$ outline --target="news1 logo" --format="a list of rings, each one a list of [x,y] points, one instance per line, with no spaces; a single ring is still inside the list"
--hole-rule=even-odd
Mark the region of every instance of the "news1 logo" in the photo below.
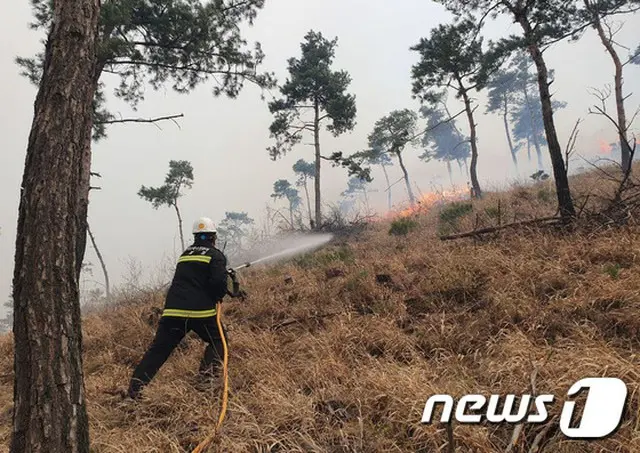
[[[628,394],[626,383],[617,378],[592,377],[581,379],[573,384],[568,391],[567,396],[574,397],[584,390],[589,390],[578,423],[572,423],[577,415],[576,401],[565,401],[560,416],[560,429],[565,436],[572,439],[602,439],[615,432],[621,424]],[[517,395],[492,395],[488,398],[479,394],[464,395],[455,405],[453,397],[445,394],[432,395],[426,402],[421,422],[427,424],[432,423],[433,413],[437,404],[442,404],[443,408],[440,422],[449,423],[455,406],[455,418],[459,423],[470,424],[480,424],[483,418],[492,423],[543,423],[549,419],[548,407],[555,399],[554,395],[546,394],[533,397],[529,395],[520,395],[518,407],[514,407]],[[476,411],[484,410],[485,414],[469,414],[467,410]],[[529,409],[533,398],[535,412],[530,414]],[[497,409],[503,401],[502,410]]]

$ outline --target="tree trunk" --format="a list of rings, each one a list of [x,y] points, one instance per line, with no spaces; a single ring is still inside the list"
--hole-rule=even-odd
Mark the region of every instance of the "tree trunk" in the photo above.
[[[448,173],[450,181],[452,188],[454,185],[452,175],[451,161],[447,160],[446,163]],[[461,170],[460,162],[458,161],[460,168]]]
[[[309,218],[310,222],[313,220],[313,216],[311,208],[309,192],[308,191],[307,176],[304,176],[304,188],[306,196],[307,205]]]
[[[597,11],[593,13],[595,21],[594,25],[603,44],[613,61],[615,66],[614,85],[618,125],[618,135],[620,143],[621,155],[621,163],[623,171],[627,171],[631,165],[631,150],[629,142],[627,138],[627,132],[628,128],[624,103],[624,97],[622,91],[623,80],[622,79],[622,71],[623,67],[619,57],[611,41],[606,36],[601,22],[599,13]],[[585,3],[588,8],[589,4],[586,0]]]
[[[370,211],[370,207],[369,203],[368,194],[366,189],[367,188],[363,189],[363,193],[365,202],[366,215],[369,215]]]
[[[512,159],[516,172],[518,174],[518,164],[516,155],[511,137],[509,126],[508,115],[509,111],[508,110],[508,105],[507,98],[508,97],[504,96],[503,101],[503,119],[505,130],[506,135]]]
[[[320,120],[319,102],[315,99],[314,106],[314,136],[315,158],[315,175],[314,179],[315,193],[315,228],[317,229],[321,228],[322,215],[321,212],[321,201],[320,178],[321,157],[320,152],[320,142],[319,138],[320,126],[319,124]]]
[[[415,205],[415,198],[411,188],[408,172],[407,171],[402,158],[401,152],[395,152],[398,158],[400,167],[401,167],[404,177],[409,198],[411,205]]]
[[[97,246],[96,240],[91,231],[87,223],[87,231],[95,251],[101,265],[105,280],[105,290],[107,303],[111,302],[110,301],[110,283],[105,261]]]
[[[183,234],[182,218],[176,201],[173,204],[173,205],[175,209],[178,220],[179,231],[181,243],[182,251],[186,250],[185,249],[185,244]]]
[[[34,106],[34,117],[28,142],[19,208],[13,283],[14,317],[14,397],[11,453],[89,453],[89,429],[85,401],[82,364],[82,338],[79,293],[79,279],[81,264],[78,254],[86,240],[86,209],[90,185],[92,107],[95,91],[96,52],[95,37],[100,7],[99,0],[55,0],[53,4],[53,19],[45,50],[43,74]]]
[[[293,211],[294,210],[293,205],[290,201],[289,204],[289,208],[290,220],[291,230],[294,230],[295,228],[294,224]]]
[[[388,210],[391,211],[392,207],[392,200],[391,187],[389,178],[388,173],[386,170],[386,166],[385,165],[381,165],[387,185],[387,194],[388,206]]]
[[[575,217],[575,209],[571,195],[567,173],[560,143],[558,139],[554,122],[548,79],[548,71],[540,48],[535,44],[529,44],[529,51],[535,64],[537,69],[543,121],[555,180],[559,208],[562,219],[566,222]],[[525,38],[534,43],[533,31],[530,25],[525,18],[520,18],[519,20],[524,32]]]
[[[477,147],[476,126],[473,115],[473,111],[471,107],[471,103],[466,89],[462,85],[461,81],[459,80],[461,92],[464,100],[465,108],[470,129],[470,139],[472,152],[470,173],[472,186],[475,197],[481,198],[482,194],[477,175],[478,150]]]
[[[527,136],[527,146],[528,162],[531,163],[531,141],[529,136]]]
[[[524,90],[525,102],[527,107],[527,111],[529,115],[530,131],[530,137],[533,142],[537,157],[539,171],[544,169],[541,148],[536,132],[534,113],[534,110],[529,97],[528,92],[527,86],[528,82],[525,82],[524,86]],[[529,149],[529,161],[531,161],[530,148]],[[527,145],[530,146],[529,140]]]

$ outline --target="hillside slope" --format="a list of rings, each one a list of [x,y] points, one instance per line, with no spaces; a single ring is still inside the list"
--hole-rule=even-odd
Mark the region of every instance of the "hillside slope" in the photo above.
[[[422,452],[447,451],[448,436],[443,426],[419,424],[426,399],[435,393],[527,394],[534,372],[536,392],[564,396],[572,383],[585,376],[621,377],[629,386],[629,404],[622,427],[615,435],[601,442],[567,441],[557,430],[557,420],[546,430],[545,452],[640,452],[637,387],[640,382],[640,362],[636,354],[640,330],[640,229],[632,224],[617,230],[592,229],[564,236],[556,232],[513,231],[483,242],[468,240],[445,242],[436,239],[437,212],[416,216],[417,227],[404,236],[388,235],[389,222],[376,223],[354,238],[335,243],[311,255],[267,269],[249,269],[240,275],[251,298],[244,302],[232,300],[225,304],[224,318],[230,330],[230,402],[221,437],[220,452]],[[186,339],[147,389],[144,402],[126,404],[113,390],[127,385],[130,374],[153,336],[156,319],[152,307],[162,307],[163,293],[138,294],[114,307],[89,316],[84,323],[85,373],[93,449],[95,453],[189,451],[210,432],[218,417],[218,392],[200,392],[192,386],[203,346],[198,340]],[[516,189],[508,194],[491,194],[458,222],[459,229],[499,216],[554,214],[545,184],[527,189]],[[458,452],[504,452],[514,428],[502,425],[463,426],[454,423],[453,439]],[[12,389],[12,337],[0,338],[0,451],[6,451],[10,435]],[[527,451],[544,426],[527,424],[516,452]],[[559,401],[552,408],[552,414],[559,414]],[[594,187],[592,180],[576,187]]]

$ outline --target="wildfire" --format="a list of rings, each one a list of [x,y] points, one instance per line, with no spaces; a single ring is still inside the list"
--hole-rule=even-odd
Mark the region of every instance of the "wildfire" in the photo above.
[[[601,154],[605,154],[607,155],[611,154],[612,148],[612,146],[602,139],[599,139],[599,143],[600,151]]]
[[[451,189],[438,192],[431,192],[423,194],[419,197],[417,197],[416,203],[413,205],[400,210],[392,210],[383,215],[380,220],[387,220],[396,218],[409,216],[415,214],[424,214],[437,206],[448,202],[457,201],[470,198],[469,189],[465,187]]]

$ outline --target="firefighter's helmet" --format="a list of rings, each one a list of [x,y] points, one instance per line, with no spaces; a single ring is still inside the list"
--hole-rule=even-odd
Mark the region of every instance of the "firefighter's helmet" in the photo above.
[[[208,233],[216,233],[216,228],[214,222],[209,218],[205,217],[201,217],[194,222],[193,227],[193,231],[192,229],[193,234]]]

